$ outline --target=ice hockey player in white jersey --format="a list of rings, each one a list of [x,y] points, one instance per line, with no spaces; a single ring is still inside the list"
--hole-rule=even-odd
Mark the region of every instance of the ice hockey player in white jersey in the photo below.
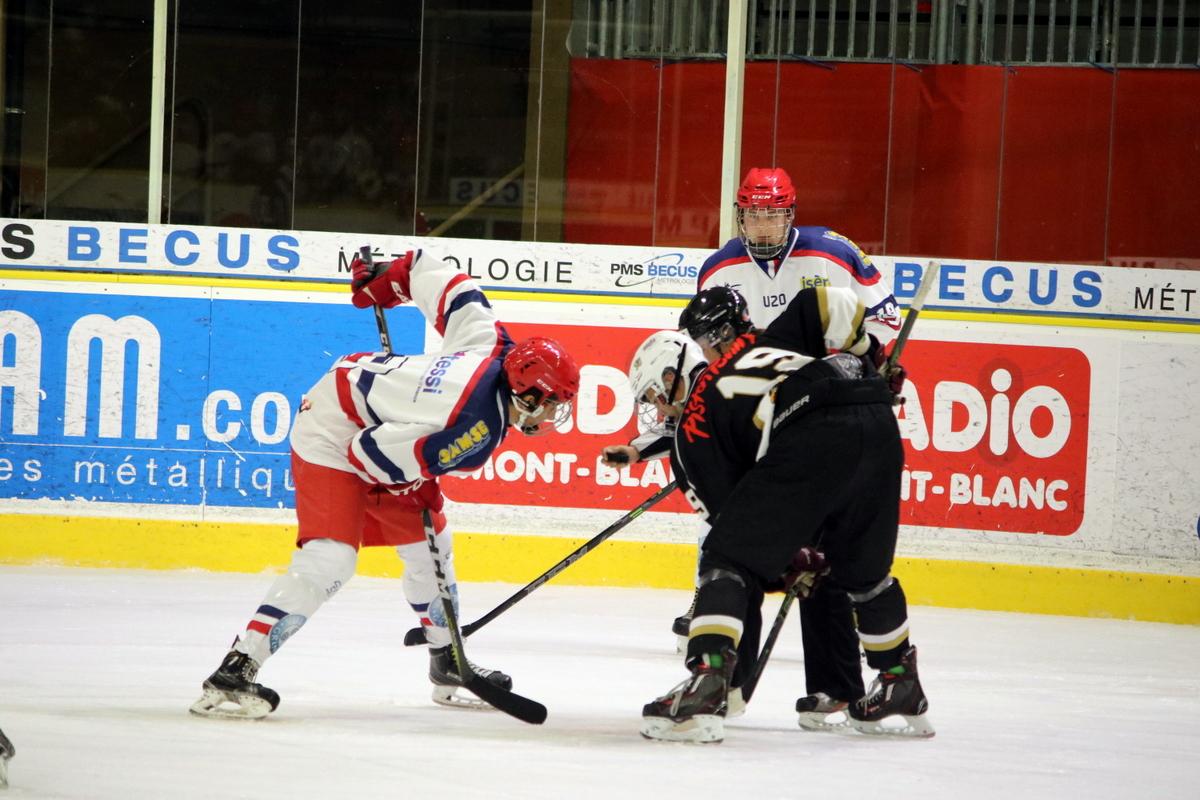
[[[438,477],[479,469],[513,426],[530,435],[551,431],[568,418],[579,383],[579,367],[558,342],[536,337],[514,344],[475,281],[443,260],[418,250],[404,254],[377,273],[359,258],[352,263],[354,305],[363,308],[413,302],[444,340],[439,352],[411,355],[365,351],[341,357],[305,395],[290,438],[298,525],[297,548],[286,573],[275,581],[218,669],[203,684],[203,695],[190,709],[200,716],[261,718],[277,708],[280,695],[254,681],[262,664],[353,576],[360,546],[393,546],[405,564],[402,592],[422,623],[430,649],[430,673],[436,703],[482,707],[482,700],[456,692],[461,683],[438,593],[433,560],[425,538],[421,512],[429,510],[447,582],[457,601],[451,544]],[[507,674],[470,665],[484,679],[507,690],[513,685]]]
[[[899,310],[890,287],[868,257],[852,240],[828,228],[819,226],[793,226],[797,195],[789,173],[780,168],[751,168],[737,191],[736,212],[739,236],[730,240],[702,264],[697,281],[697,292],[720,285],[731,286],[747,299],[752,324],[762,329],[775,319],[803,288],[822,286],[851,288],[866,308],[867,331],[886,344],[896,337],[900,324]]]

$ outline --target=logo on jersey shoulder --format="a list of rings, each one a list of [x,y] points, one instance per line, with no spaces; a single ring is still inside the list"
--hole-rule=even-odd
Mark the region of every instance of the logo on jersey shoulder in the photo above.
[[[449,469],[460,463],[465,459],[487,446],[490,441],[490,429],[483,420],[479,420],[467,431],[457,437],[449,444],[438,451],[438,464],[445,469]]]
[[[873,264],[869,255],[864,251],[852,240],[832,230],[828,230],[822,235],[826,238],[832,239],[841,242],[852,249],[856,254],[862,263],[863,268],[862,272],[864,277],[870,278],[877,274],[877,271]]]

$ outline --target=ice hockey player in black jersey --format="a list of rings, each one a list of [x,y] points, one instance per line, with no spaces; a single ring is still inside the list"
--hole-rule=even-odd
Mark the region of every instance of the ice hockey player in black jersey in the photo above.
[[[821,287],[802,291],[767,329],[722,337],[719,330],[687,329],[695,340],[721,345],[720,355],[689,389],[676,429],[671,455],[674,472],[694,508],[711,526],[702,550],[700,587],[685,662],[690,675],[674,689],[644,707],[641,731],[646,738],[713,743],[723,740],[726,700],[751,604],[757,607],[765,590],[786,581],[794,557],[802,548],[819,546],[826,556],[832,584],[847,592],[855,609],[857,629],[869,665],[880,673],[864,697],[849,706],[850,725],[863,733],[931,736],[934,731],[924,715],[928,706],[917,675],[915,648],[909,644],[906,602],[900,584],[890,574],[898,530],[900,486],[904,457],[888,382],[877,376],[872,342],[863,329],[864,307],[849,289]],[[688,306],[709,304],[703,291]],[[682,323],[696,322],[686,308]]]

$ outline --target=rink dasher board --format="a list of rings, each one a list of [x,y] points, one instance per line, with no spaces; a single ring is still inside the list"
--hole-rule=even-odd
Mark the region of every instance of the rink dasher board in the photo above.
[[[344,285],[130,275],[109,276],[7,271],[0,278],[0,327],[5,336],[0,422],[0,505],[0,561],[255,570],[286,561],[289,535],[260,537],[266,518],[288,516],[285,416],[336,354],[375,348],[370,318],[348,305]],[[1196,418],[1197,339],[1190,325],[1079,318],[1015,317],[932,311],[923,319],[906,362],[913,377],[907,410],[920,408],[920,420],[900,418],[910,454],[900,552],[936,553],[900,562],[897,569],[936,571],[940,587],[926,598],[932,604],[1004,608],[978,581],[999,586],[998,570],[1022,576],[1024,593],[1046,598],[1044,610],[1200,623],[1194,589],[1200,555],[1196,525],[1200,491],[1186,477],[1198,434],[1179,422]],[[488,295],[517,337],[550,328],[576,353],[586,353],[578,425],[554,445],[507,440],[482,477],[445,481],[457,531],[463,579],[523,581],[535,575],[671,479],[661,463],[604,473],[594,459],[601,446],[634,434],[623,370],[637,341],[652,329],[672,326],[682,301],[676,298],[596,297],[492,290]],[[683,587],[691,580],[694,522],[677,497],[606,545],[615,558],[593,554],[559,578],[570,582]],[[98,399],[115,366],[98,339],[115,335],[94,318],[127,319],[124,378],[120,409]],[[434,349],[437,339],[412,308],[389,311],[398,349]],[[1044,571],[1046,585],[1079,582],[1128,599],[1065,601],[1055,589],[1028,591]],[[145,335],[158,342],[157,404],[143,388]],[[40,346],[36,412],[31,416],[28,347],[35,338]],[[997,434],[997,397],[1008,398],[1008,435]],[[938,373],[932,389],[914,376]],[[364,557],[363,570],[391,570]],[[71,534],[85,528],[94,546]],[[957,580],[946,569],[976,576]]]

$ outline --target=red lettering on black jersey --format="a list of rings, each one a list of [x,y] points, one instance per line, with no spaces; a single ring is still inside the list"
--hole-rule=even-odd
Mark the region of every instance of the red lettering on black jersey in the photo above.
[[[725,364],[756,342],[757,334],[753,331],[739,337],[732,342],[729,350],[707,368],[701,375],[691,393],[682,415],[680,428],[689,443],[695,442],[697,438],[712,438],[705,428],[707,421],[707,405],[703,393]]]

